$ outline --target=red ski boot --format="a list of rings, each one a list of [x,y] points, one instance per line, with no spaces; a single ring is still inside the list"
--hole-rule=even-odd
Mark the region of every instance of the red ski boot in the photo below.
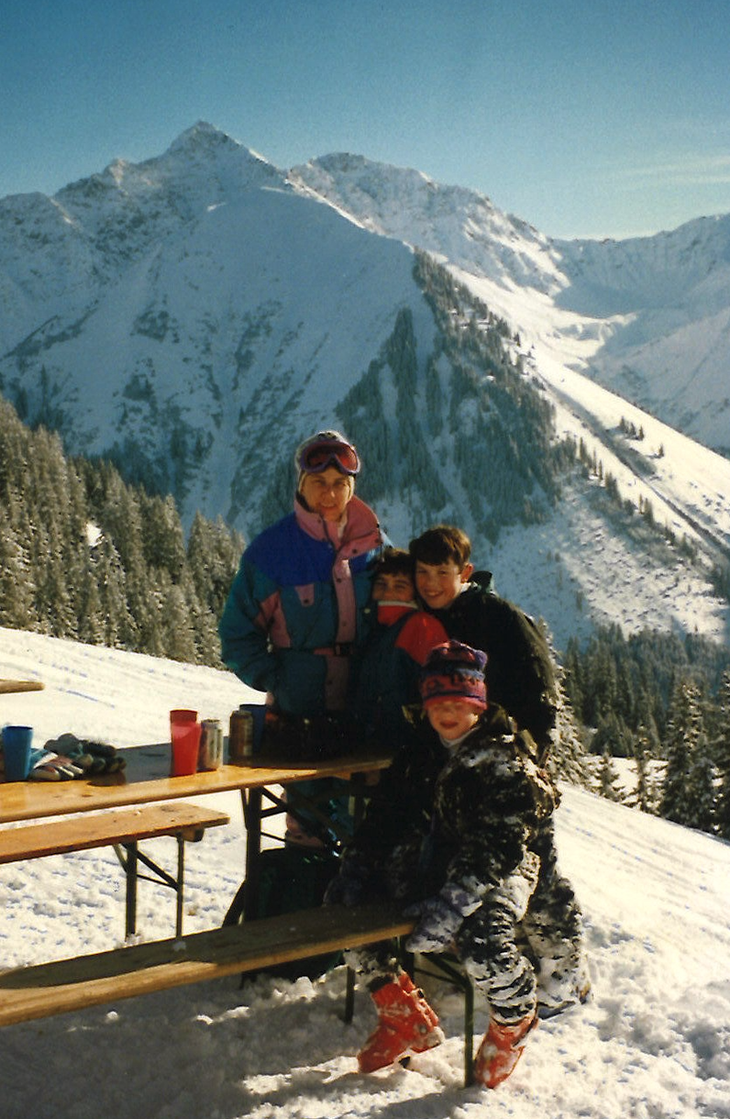
[[[511,1025],[500,1024],[492,1018],[487,1032],[477,1052],[474,1068],[475,1081],[489,1088],[495,1088],[510,1076],[517,1064],[524,1049],[527,1035],[537,1025],[538,1019],[534,1013]]]
[[[408,975],[404,971],[396,978],[374,991],[371,996],[378,1010],[379,1018],[378,1025],[358,1054],[360,1072],[371,1072],[391,1064],[408,1051],[419,1053],[436,1046],[444,1040],[444,1034],[438,1026],[438,1017],[425,999],[422,992],[416,988]]]

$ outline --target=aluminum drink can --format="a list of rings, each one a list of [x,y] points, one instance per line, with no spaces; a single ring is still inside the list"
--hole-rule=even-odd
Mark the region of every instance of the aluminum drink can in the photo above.
[[[216,719],[207,719],[201,721],[201,734],[198,764],[198,770],[215,770],[222,764],[223,756],[223,735],[220,721]]]
[[[239,761],[249,759],[253,753],[253,715],[248,711],[236,710],[231,713],[229,731],[229,758],[233,761]]]

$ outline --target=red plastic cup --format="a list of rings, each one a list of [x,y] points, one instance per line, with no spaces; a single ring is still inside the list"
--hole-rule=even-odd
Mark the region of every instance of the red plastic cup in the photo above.
[[[196,722],[198,717],[198,712],[190,709],[172,709],[169,714],[170,724],[170,737],[172,742],[173,726],[178,724],[182,725]]]
[[[175,723],[197,722],[198,711],[187,709],[174,709],[170,711],[170,721],[171,725]]]
[[[199,747],[201,734],[201,724],[197,722],[184,721],[171,723],[171,776],[189,775],[197,772]]]

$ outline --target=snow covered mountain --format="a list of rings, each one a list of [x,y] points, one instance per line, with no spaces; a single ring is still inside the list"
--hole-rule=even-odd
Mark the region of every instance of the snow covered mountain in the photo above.
[[[189,520],[197,507],[210,517],[220,513],[248,536],[291,505],[293,448],[301,437],[322,426],[342,426],[358,443],[366,463],[360,486],[397,544],[439,519],[462,523],[474,540],[477,563],[494,569],[499,590],[546,619],[560,647],[598,622],[617,621],[628,631],[648,625],[728,639],[728,602],[713,594],[711,573],[730,551],[730,461],[661,422],[662,415],[718,448],[726,448],[726,390],[711,372],[722,367],[729,218],[692,223],[671,234],[618,244],[552,241],[471,191],[436,184],[417,172],[374,164],[358,156],[332,155],[285,173],[208,124],[185,131],[162,156],[137,165],[121,162],[54,195],[10,196],[0,202],[0,390],[27,420],[58,429],[71,453],[112,456],[128,477],[174,492]],[[701,335],[697,375],[685,394],[692,339]],[[422,250],[448,267],[448,274],[423,263]]]
[[[309,188],[358,218],[364,227],[423,248],[468,275],[488,282],[489,303],[533,340],[548,340],[564,361],[698,441],[725,454],[730,454],[730,387],[726,373],[730,345],[730,215],[695,220],[672,232],[617,242],[550,240],[525,222],[497,210],[485,196],[463,188],[439,185],[420,172],[374,163],[353,155],[330,155],[293,170],[290,181]]]

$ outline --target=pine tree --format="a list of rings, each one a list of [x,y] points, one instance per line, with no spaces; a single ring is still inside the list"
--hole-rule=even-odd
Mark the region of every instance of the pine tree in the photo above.
[[[119,554],[111,540],[103,534],[92,552],[92,569],[95,575],[99,593],[101,615],[104,621],[104,644],[110,647],[123,647],[134,648],[135,626],[128,606],[126,594],[125,575]]]
[[[597,774],[597,792],[606,799],[620,803],[625,802],[625,795],[612,757],[608,750],[605,750],[602,755]]]
[[[713,832],[715,822],[717,797],[715,779],[715,770],[710,753],[709,743],[703,728],[700,728],[697,740],[691,755],[684,811],[685,815],[684,823],[688,826],[708,832]]]
[[[550,634],[542,618],[539,624],[550,651],[555,674],[556,712],[556,722],[553,745],[546,763],[548,769],[555,776],[576,784],[587,785],[589,780],[585,757],[585,749],[573,708],[568,697],[565,685],[566,672],[559,660]]]
[[[58,524],[54,517],[46,524],[42,523],[36,526],[31,538],[31,561],[35,574],[35,607],[41,631],[57,637],[75,636],[75,614],[67,577]]]
[[[193,629],[196,654],[195,658],[196,662],[218,668],[222,668],[220,643],[217,626],[217,619],[212,613],[201,606],[196,595],[193,601],[186,599]]]
[[[196,663],[197,653],[191,612],[182,587],[170,582],[162,598],[161,621],[161,634],[163,655],[170,659],[190,663]]]
[[[670,706],[667,731],[664,746],[666,762],[662,788],[661,815],[678,823],[693,826],[690,821],[696,814],[696,807],[689,795],[691,778],[696,780],[697,774],[693,769],[694,753],[698,746],[703,731],[699,687],[689,679],[682,679],[675,685]]]
[[[715,824],[717,832],[722,838],[730,840],[730,670],[723,673],[718,705],[718,721],[716,738],[713,743],[713,753],[719,777],[719,787],[715,810]]]
[[[26,629],[33,628],[37,620],[34,604],[35,587],[30,571],[29,560],[11,523],[7,511],[0,505],[0,624],[9,628]]]
[[[220,516],[212,523],[197,512],[194,517],[189,534],[187,548],[187,563],[201,607],[209,611],[214,620],[220,617],[229,593],[231,584],[236,573],[243,548],[243,540],[239,534],[230,530]]]
[[[595,754],[601,754],[607,751],[614,757],[627,757],[630,752],[630,733],[621,716],[611,709],[607,714],[599,717],[597,729],[591,741],[591,752]]]
[[[137,492],[125,484],[116,469],[103,463],[100,467],[100,477],[96,484],[91,486],[93,498],[90,512],[108,540],[113,542],[121,563],[127,572],[142,563],[143,552],[142,539],[142,522]]]
[[[154,572],[150,572],[147,579],[147,590],[144,600],[144,618],[136,618],[138,629],[136,648],[152,656],[167,657],[175,644],[170,632],[169,619],[165,612],[169,589],[172,584],[168,572],[162,568]]]
[[[652,742],[651,734],[642,724],[635,738],[633,751],[636,770],[636,786],[629,803],[642,811],[653,814],[657,812],[658,796],[657,782],[652,772],[651,763],[655,756],[655,752]]]
[[[81,575],[78,590],[79,611],[77,627],[78,638],[82,643],[94,645],[105,645],[105,626],[100,595],[95,573],[92,569],[90,559]]]
[[[145,561],[150,568],[167,570],[173,583],[179,583],[186,564],[186,556],[183,529],[174,499],[170,494],[164,498],[157,496],[150,496],[140,492],[140,503],[144,526],[143,547]]]

